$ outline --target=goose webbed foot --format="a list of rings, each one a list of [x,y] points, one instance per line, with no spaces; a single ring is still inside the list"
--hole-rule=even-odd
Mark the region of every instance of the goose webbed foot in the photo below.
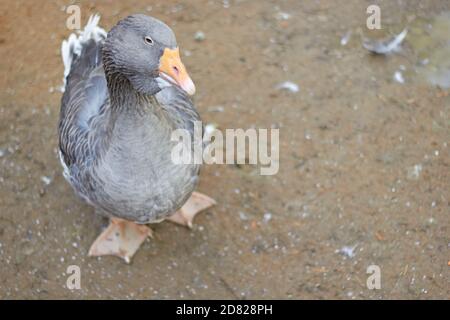
[[[191,196],[183,206],[174,214],[166,219],[168,220],[181,225],[186,226],[190,228],[192,227],[193,220],[196,214],[206,209],[207,209],[216,204],[215,200],[203,194],[197,192],[193,192]]]
[[[110,255],[117,256],[125,260],[126,263],[130,263],[132,257],[147,237],[152,237],[152,233],[151,229],[144,225],[140,225],[126,220],[111,217],[109,226],[101,233],[92,245],[89,251],[89,256],[97,256]]]

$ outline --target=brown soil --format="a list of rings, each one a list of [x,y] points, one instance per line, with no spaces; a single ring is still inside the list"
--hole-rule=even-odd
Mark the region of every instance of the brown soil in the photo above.
[[[197,217],[195,227],[190,231],[167,222],[154,226],[155,239],[145,243],[129,266],[114,256],[100,259],[87,257],[87,251],[105,223],[90,207],[77,199],[63,178],[56,151],[57,139],[56,131],[61,93],[56,89],[62,82],[61,41],[71,33],[65,26],[64,0],[28,1],[4,0],[0,4],[0,253],[0,298],[195,298],[312,298],[329,299],[400,298],[409,299],[448,298],[449,260],[450,100],[449,91],[428,84],[412,71],[403,84],[393,81],[393,74],[402,65],[411,72],[417,64],[417,55],[407,36],[403,52],[384,57],[371,56],[361,45],[359,30],[368,36],[381,34],[365,29],[366,7],[375,1],[229,1],[229,8],[224,8],[223,1],[161,1],[150,8],[147,0],[81,2],[83,24],[91,13],[99,12],[102,16],[101,24],[108,29],[121,18],[136,12],[147,13],[165,21],[175,30],[187,69],[197,85],[196,104],[205,122],[216,123],[222,128],[280,128],[280,172],[274,176],[260,176],[257,166],[204,166],[199,191],[216,198],[218,205]],[[418,1],[381,1],[383,33],[400,32],[407,23],[431,20],[450,9],[449,1]],[[66,289],[66,269],[70,264],[81,267],[81,290]],[[381,267],[381,290],[368,290],[366,268],[373,263]],[[301,87],[297,94],[274,89],[282,81],[293,81]],[[348,44],[342,47],[340,40],[349,30],[353,31]],[[205,33],[206,39],[201,42],[193,40],[198,29]],[[279,11],[292,15],[287,21],[281,18]],[[223,106],[224,112],[212,112],[216,106]],[[353,255],[341,251],[353,247]]]

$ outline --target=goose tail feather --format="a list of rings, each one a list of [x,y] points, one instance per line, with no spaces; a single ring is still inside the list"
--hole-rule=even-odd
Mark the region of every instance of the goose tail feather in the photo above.
[[[66,84],[67,78],[70,73],[73,61],[81,55],[84,44],[85,46],[91,39],[98,43],[103,42],[106,38],[107,34],[105,30],[98,26],[101,17],[97,14],[91,15],[87,23],[82,31],[78,31],[77,34],[73,33],[67,39],[62,41],[61,50],[62,58],[64,66],[64,74],[62,90],[64,92]]]

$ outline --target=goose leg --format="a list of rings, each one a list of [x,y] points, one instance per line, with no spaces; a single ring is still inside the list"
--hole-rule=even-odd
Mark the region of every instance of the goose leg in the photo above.
[[[140,225],[126,220],[111,217],[109,226],[102,232],[92,245],[89,251],[89,256],[95,256],[112,255],[117,256],[125,260],[126,263],[130,263],[132,257],[143,242],[148,237],[152,237],[152,233],[151,229],[144,225]]]
[[[166,219],[168,220],[181,225],[185,226],[192,227],[193,218],[194,218],[196,214],[216,204],[215,200],[203,194],[197,192],[193,192],[191,196],[183,206],[174,214]]]

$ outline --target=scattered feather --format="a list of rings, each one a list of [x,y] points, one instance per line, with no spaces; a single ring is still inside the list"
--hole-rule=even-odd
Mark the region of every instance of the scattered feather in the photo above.
[[[401,44],[405,38],[407,34],[408,30],[405,28],[402,32],[395,36],[387,39],[379,40],[363,39],[363,46],[369,51],[376,54],[385,55],[390,53],[394,51],[398,51]]]
[[[288,13],[284,12],[279,12],[276,14],[276,18],[279,20],[289,20],[291,17],[292,16]]]
[[[264,222],[267,223],[272,219],[272,214],[270,212],[266,212],[263,217]]]
[[[420,65],[425,66],[429,64],[430,60],[427,58],[424,59],[420,61],[419,62]]]
[[[46,176],[42,176],[41,179],[41,180],[45,185],[49,185],[52,181],[52,179],[51,178]]]
[[[357,246],[358,245],[356,245],[352,247],[350,246],[345,246],[340,249],[339,252],[344,255],[348,257],[349,258],[353,258],[355,255],[355,250]]]
[[[417,180],[419,177],[422,170],[422,166],[421,164],[417,164],[412,167],[408,168],[407,173],[407,178],[413,180]]]
[[[285,81],[276,86],[276,89],[281,90],[286,90],[290,92],[295,93],[299,92],[299,86],[296,84],[290,81]]]
[[[249,219],[248,217],[244,212],[240,211],[239,214],[240,219],[244,221],[248,220]]]
[[[197,31],[194,36],[194,39],[199,42],[203,41],[207,38],[206,37],[205,33],[201,31]]]
[[[402,84],[406,83],[405,82],[402,72],[398,71],[397,70],[394,74],[394,80]]]
[[[352,33],[352,32],[350,29],[341,39],[340,43],[342,46],[346,46],[348,43],[351,37]]]
[[[208,110],[210,112],[224,112],[224,107],[222,106],[211,106],[213,107],[209,107]]]

